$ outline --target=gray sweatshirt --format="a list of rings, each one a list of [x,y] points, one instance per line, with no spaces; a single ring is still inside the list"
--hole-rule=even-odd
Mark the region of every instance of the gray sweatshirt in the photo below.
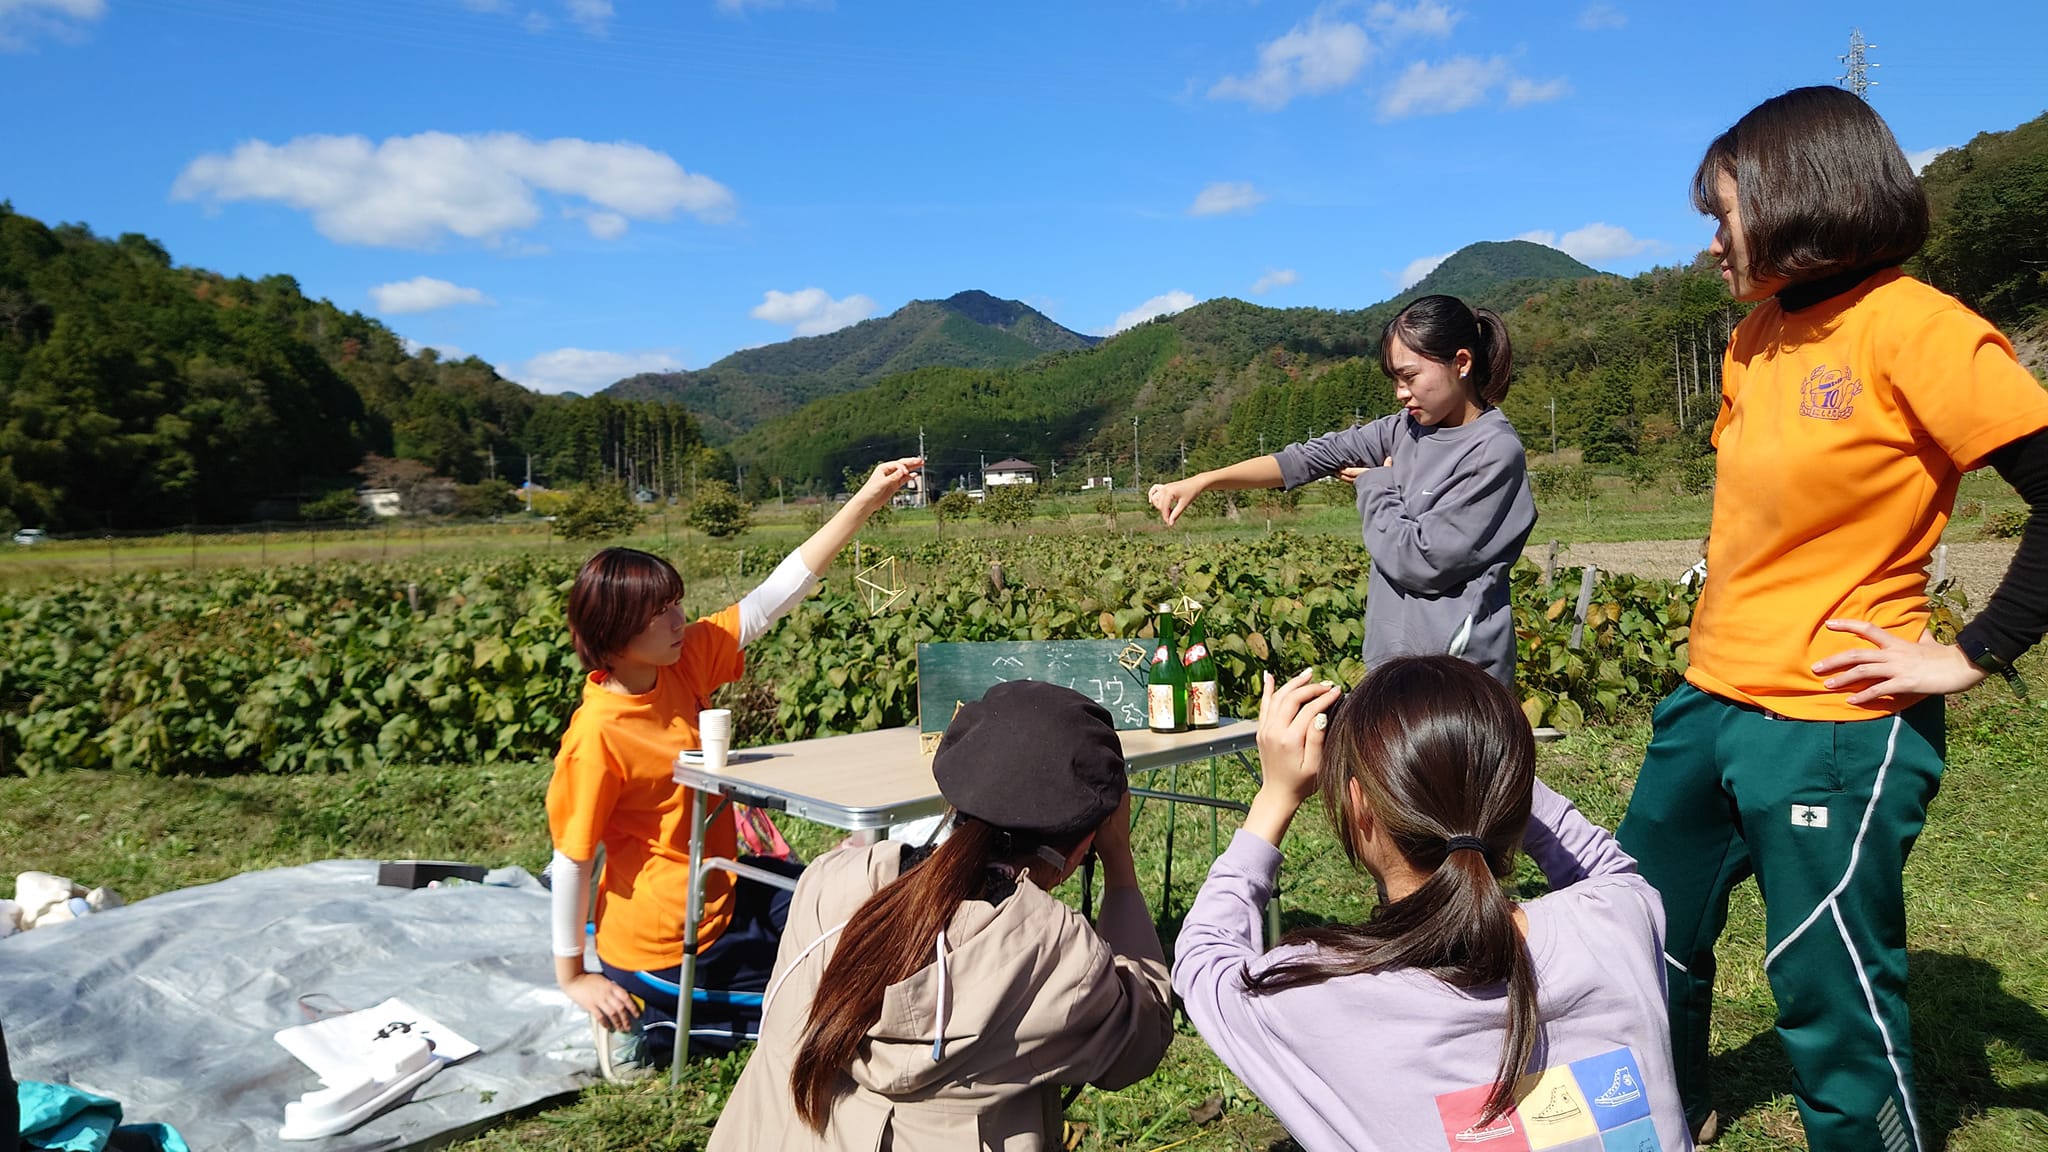
[[[1535,523],[1536,511],[1529,485],[1523,446],[1508,419],[1495,407],[1457,428],[1424,427],[1403,412],[1288,446],[1275,453],[1287,490],[1353,465],[1369,468],[1355,483],[1364,543],[1372,560],[1362,657],[1369,668],[1392,656],[1446,653],[1470,619],[1470,633],[1461,653],[1507,685],[1514,681],[1515,641],[1507,578]]]
[[[1172,982],[1202,1038],[1310,1152],[1527,1149],[1689,1152],[1692,1147],[1676,1089],[1665,1000],[1662,900],[1610,834],[1584,818],[1568,800],[1537,782],[1524,848],[1550,881],[1550,893],[1520,904],[1527,918],[1526,944],[1535,968],[1542,1043],[1513,1109],[1487,1125],[1477,1123],[1497,1067],[1505,1028],[1504,985],[1461,990],[1413,969],[1361,974],[1255,997],[1241,983],[1245,970],[1263,970],[1308,946],[1263,949],[1264,910],[1275,889],[1282,854],[1255,834],[1240,830],[1213,866],[1184,922],[1175,951]]]

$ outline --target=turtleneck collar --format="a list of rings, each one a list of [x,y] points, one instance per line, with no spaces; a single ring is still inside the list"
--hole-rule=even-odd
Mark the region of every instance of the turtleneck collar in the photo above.
[[[1801,311],[1851,291],[1873,275],[1897,266],[1896,262],[1861,266],[1817,279],[1786,286],[1775,295],[1782,309],[1788,313]]]

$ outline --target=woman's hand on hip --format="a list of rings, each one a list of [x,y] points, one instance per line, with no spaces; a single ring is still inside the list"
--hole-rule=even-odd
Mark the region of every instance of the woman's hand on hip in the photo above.
[[[1888,696],[1942,695],[1963,691],[1982,681],[1986,675],[1954,644],[1940,644],[1924,633],[1916,643],[1903,640],[1865,620],[1829,619],[1825,626],[1831,630],[1851,633],[1869,642],[1874,647],[1853,649],[1825,657],[1811,667],[1826,688],[1853,691],[1847,702],[1859,706]]]

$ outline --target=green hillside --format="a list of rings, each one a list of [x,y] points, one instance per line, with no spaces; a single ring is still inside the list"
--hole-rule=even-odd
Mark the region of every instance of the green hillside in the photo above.
[[[69,531],[244,522],[258,515],[290,515],[298,500],[352,485],[366,453],[416,460],[446,480],[463,483],[522,477],[531,454],[537,479],[563,486],[614,472],[656,485],[702,448],[694,422],[681,406],[541,396],[502,378],[479,358],[444,363],[430,350],[410,355],[395,334],[374,320],[304,296],[292,277],[234,278],[175,265],[162,245],[138,233],[105,240],[80,225],[48,226],[0,202],[0,527],[18,523]]]
[[[1142,472],[1177,475],[1184,445],[1192,467],[1221,462],[1393,410],[1393,390],[1378,369],[1378,341],[1385,324],[1406,301],[1444,284],[1463,287],[1466,299],[1505,311],[1571,279],[1601,275],[1556,251],[1525,242],[1475,244],[1455,254],[1410,292],[1362,310],[1270,309],[1227,297],[1137,326],[1093,350],[1006,371],[926,370],[803,408],[735,440],[730,449],[765,486],[779,476],[786,484],[830,486],[848,465],[916,446],[920,424],[938,481],[974,475],[982,460],[1014,455],[1076,473],[1131,472],[1133,416]]]
[[[1948,290],[1997,324],[2018,328],[2048,311],[2048,113],[2011,130],[1980,134],[1964,147],[1943,153],[1929,163],[1922,176],[1934,218],[1929,240],[1911,270]]]
[[[895,374],[936,365],[970,368],[998,368],[1023,364],[1047,353],[1085,349],[1097,341],[1064,328],[1028,306],[978,291],[964,291],[944,300],[914,301],[887,317],[868,320],[822,336],[806,337],[737,352],[701,370],[637,375],[612,386],[603,394],[620,399],[678,400],[700,415],[708,438],[718,442],[816,399],[862,388]]]
[[[1496,242],[1477,242],[1461,249],[1394,300],[1398,303],[1433,293],[1469,298],[1484,296],[1497,299],[1501,288],[1519,281],[1571,280],[1600,275],[1598,271],[1554,248],[1527,241],[1515,240]]]

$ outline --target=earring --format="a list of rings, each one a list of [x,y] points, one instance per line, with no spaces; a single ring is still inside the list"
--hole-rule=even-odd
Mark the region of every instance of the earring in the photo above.
[[[1459,374],[1460,378],[1463,379],[1467,378],[1469,375],[1469,370],[1462,370]]]

